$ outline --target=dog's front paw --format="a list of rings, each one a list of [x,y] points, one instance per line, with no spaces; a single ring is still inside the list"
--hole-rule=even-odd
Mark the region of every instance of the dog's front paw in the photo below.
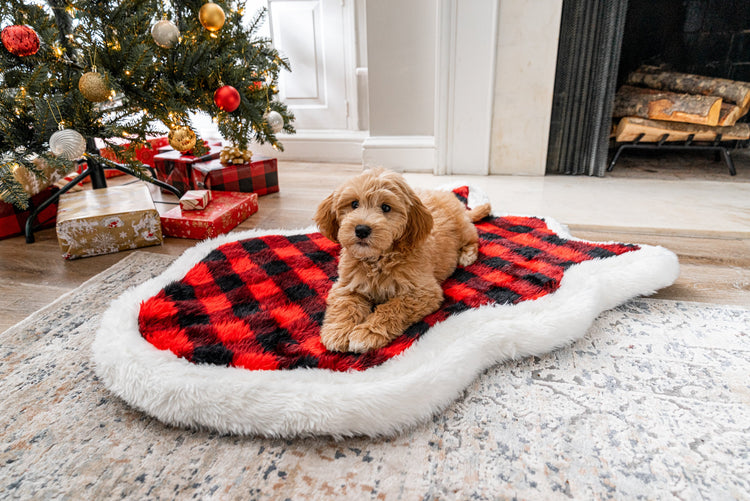
[[[332,351],[347,352],[349,349],[349,330],[333,324],[326,324],[324,323],[321,329],[321,340],[326,349]]]
[[[348,348],[350,352],[362,353],[386,346],[393,339],[384,332],[380,332],[367,326],[361,325],[352,330],[348,340],[349,344]]]

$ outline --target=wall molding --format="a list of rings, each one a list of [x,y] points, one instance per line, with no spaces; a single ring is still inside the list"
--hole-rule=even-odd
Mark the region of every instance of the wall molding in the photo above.
[[[365,139],[362,148],[362,161],[365,168],[384,167],[400,172],[434,172],[436,167],[436,145],[434,136],[372,136]]]
[[[298,130],[296,134],[279,134],[277,137],[284,147],[284,151],[275,150],[270,144],[261,145],[254,142],[249,148],[257,155],[275,157],[281,160],[318,162],[349,163],[362,164],[362,145],[368,135],[368,131],[336,130]]]
[[[477,0],[470,2],[461,2],[457,0],[439,0],[437,20],[436,89],[435,111],[436,165],[434,173],[438,175],[453,174],[489,175],[492,119],[495,81],[499,0]]]

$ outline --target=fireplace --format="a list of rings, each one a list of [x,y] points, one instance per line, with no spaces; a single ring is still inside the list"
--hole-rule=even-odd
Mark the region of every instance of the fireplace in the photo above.
[[[673,71],[750,82],[750,3],[745,0],[564,0],[562,14],[546,171],[550,173],[604,175],[611,150],[612,113],[615,93],[631,72],[644,65],[660,66]]]

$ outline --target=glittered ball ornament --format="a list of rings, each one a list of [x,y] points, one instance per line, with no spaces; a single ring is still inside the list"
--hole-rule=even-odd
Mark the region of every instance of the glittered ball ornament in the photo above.
[[[225,22],[225,14],[222,8],[218,5],[212,2],[208,2],[202,6],[199,12],[199,20],[205,29],[214,32],[220,30],[223,26]]]
[[[233,87],[229,85],[224,85],[216,90],[214,94],[214,101],[217,107],[222,110],[228,112],[233,112],[239,107],[241,99],[238,91]]]
[[[79,80],[78,86],[80,91],[86,99],[92,102],[103,102],[110,98],[111,92],[103,75],[97,72],[92,71],[83,74]]]
[[[284,125],[284,121],[283,116],[279,113],[273,110],[266,113],[264,117],[266,121],[273,133],[277,133],[281,131]]]
[[[35,54],[38,50],[40,46],[40,41],[36,32],[30,27],[22,25],[12,25],[4,28],[0,34],[0,38],[5,48],[12,54],[23,57]]]
[[[164,19],[157,22],[152,26],[151,33],[155,43],[162,48],[171,48],[175,46],[179,40],[180,34],[179,28],[171,21],[166,19]]]
[[[182,152],[190,151],[196,146],[196,135],[189,126],[178,126],[172,129],[171,129],[168,135],[169,144],[176,150]]]
[[[63,129],[55,132],[50,138],[49,143],[50,151],[56,156],[66,160],[75,160],[83,156],[86,150],[86,140],[81,134],[74,130],[70,129]]]

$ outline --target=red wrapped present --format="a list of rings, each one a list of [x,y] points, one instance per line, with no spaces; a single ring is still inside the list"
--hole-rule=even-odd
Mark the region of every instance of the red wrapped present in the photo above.
[[[212,145],[208,154],[201,157],[197,157],[189,154],[184,154],[176,150],[172,150],[155,155],[154,160],[154,165],[158,179],[171,185],[183,192],[197,188],[193,183],[193,165],[197,162],[204,162],[218,157],[220,153],[220,147]]]
[[[279,191],[277,159],[259,157],[258,159],[249,163],[237,165],[233,164],[223,165],[219,160],[197,163],[193,166],[194,183],[198,189],[209,189],[215,191],[236,191],[264,195]]]
[[[155,167],[154,162],[154,158],[160,149],[166,145],[168,146],[168,138],[165,136],[148,140],[149,146],[141,145],[136,149],[135,154],[137,160],[150,167]],[[118,163],[124,163],[115,153],[111,148],[101,148],[99,154],[103,157]],[[104,168],[105,179],[126,174],[117,170]],[[86,162],[78,164],[77,171],[80,175],[86,167]],[[89,176],[82,181],[85,183],[91,182]],[[122,146],[126,148],[130,148],[130,143],[124,143]]]
[[[30,198],[29,209],[20,209],[11,204],[0,200],[0,239],[23,234],[25,231],[25,225],[28,218],[33,210],[44,202],[53,194],[59,190],[54,186],[50,186]],[[36,222],[39,226],[36,228],[47,228],[55,226],[57,210],[57,203],[53,203],[44,209],[38,216]]]
[[[198,239],[212,238],[230,231],[258,210],[258,195],[254,193],[224,192],[213,192],[211,201],[205,209],[198,211],[184,211],[178,206],[161,215],[162,229],[164,235],[183,238]]]

